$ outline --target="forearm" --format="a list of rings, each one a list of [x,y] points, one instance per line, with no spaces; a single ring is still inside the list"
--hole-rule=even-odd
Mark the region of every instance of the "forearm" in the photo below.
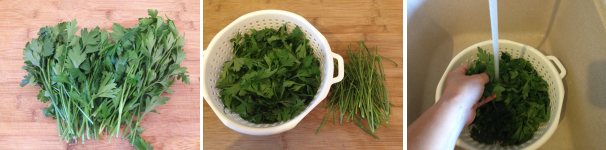
[[[423,114],[412,124],[408,128],[408,149],[427,149],[431,150],[436,149],[453,149],[456,143],[456,141],[465,124],[466,118],[469,114],[472,108],[466,104],[460,102],[456,102],[454,98],[446,98],[444,97]]]

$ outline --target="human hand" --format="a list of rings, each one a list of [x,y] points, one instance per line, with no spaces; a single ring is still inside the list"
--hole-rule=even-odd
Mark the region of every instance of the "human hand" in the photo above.
[[[462,104],[463,107],[469,111],[468,116],[465,122],[465,126],[471,124],[475,118],[477,108],[496,98],[496,94],[486,98],[480,102],[477,101],[481,98],[484,89],[484,85],[489,82],[489,76],[485,72],[480,74],[470,75],[471,76],[466,75],[466,71],[469,66],[467,65],[463,65],[459,67],[448,73],[446,79],[442,96],[440,101],[445,100],[449,100],[456,104]]]

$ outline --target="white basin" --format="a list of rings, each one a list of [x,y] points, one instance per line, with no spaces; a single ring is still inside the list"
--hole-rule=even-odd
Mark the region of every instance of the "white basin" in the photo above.
[[[606,2],[598,0],[580,0],[576,1],[566,0],[538,0],[524,1],[520,0],[508,1],[498,1],[499,25],[499,38],[510,40],[532,46],[546,55],[557,56],[569,73],[564,79],[565,95],[560,123],[554,134],[540,149],[603,149],[606,145],[606,26],[604,17]],[[488,0],[475,0],[439,1],[435,0],[417,1],[408,1],[407,11],[407,62],[408,66],[407,75],[407,126],[415,120],[434,103],[436,88],[441,77],[453,56],[467,47],[479,42],[491,39]]]

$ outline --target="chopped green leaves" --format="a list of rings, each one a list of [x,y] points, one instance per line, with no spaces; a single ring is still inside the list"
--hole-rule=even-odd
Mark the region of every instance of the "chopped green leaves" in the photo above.
[[[548,121],[550,117],[550,100],[547,92],[548,88],[547,82],[540,77],[537,72],[528,61],[522,58],[512,59],[509,53],[503,52],[499,61],[499,66],[502,79],[500,83],[491,78],[489,83],[485,84],[485,89],[482,97],[487,97],[497,93],[497,98],[489,102],[485,106],[479,107],[476,111],[476,117],[474,121],[471,125],[471,137],[478,142],[488,144],[499,144],[502,146],[519,145],[533,138],[534,133],[538,130],[539,125]],[[478,47],[478,59],[475,59],[467,71],[467,75],[478,74],[486,71],[490,77],[494,77],[494,63],[492,54],[490,54]]]
[[[57,120],[59,133],[62,141],[77,142],[81,138],[82,144],[85,139],[99,139],[99,134],[104,133],[113,135],[128,138],[132,145],[139,149],[154,149],[139,136],[144,129],[138,125],[147,113],[152,112],[158,113],[156,107],[166,103],[170,98],[159,96],[163,93],[172,93],[176,91],[168,89],[177,79],[189,85],[189,78],[187,68],[180,65],[185,59],[183,36],[179,36],[176,28],[172,20],[165,20],[157,16],[157,10],[148,10],[150,17],[139,19],[140,23],[132,28],[125,28],[118,24],[112,26],[113,34],[103,30],[99,31],[98,27],[92,30],[84,29],[80,30],[80,36],[74,35],[78,29],[75,20],[41,28],[38,33],[39,37],[28,42],[23,50],[25,65],[23,69],[28,71],[20,85],[38,85],[42,88],[36,97],[44,103],[50,101],[49,106],[42,109],[44,116],[51,116]],[[120,127],[126,127],[121,134]]]
[[[285,24],[277,30],[268,28],[258,31],[251,28],[251,34],[246,34],[242,35],[238,33],[236,37],[231,39],[234,49],[234,55],[232,60],[225,62],[221,75],[215,87],[223,89],[220,93],[220,98],[227,108],[240,115],[243,119],[253,123],[272,123],[282,121],[286,121],[296,116],[305,109],[312,100],[315,95],[320,84],[320,77],[319,62],[316,58],[312,56],[313,50],[308,44],[309,40],[304,38],[302,33],[298,25],[289,35]],[[298,49],[292,49],[290,45],[296,45]]]

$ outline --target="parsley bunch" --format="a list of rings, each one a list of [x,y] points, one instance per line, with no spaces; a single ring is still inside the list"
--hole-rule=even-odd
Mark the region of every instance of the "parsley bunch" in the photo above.
[[[308,45],[309,40],[303,37],[303,33],[298,26],[288,34],[286,23],[277,30],[270,28],[266,28],[259,31],[251,29],[251,35],[245,33],[243,37],[239,32],[236,37],[229,40],[233,45],[233,59],[225,63],[216,87],[222,89],[219,93],[225,108],[229,109],[236,113],[245,120],[256,124],[267,123],[273,123],[281,121],[286,121],[296,116],[302,112],[313,99],[321,82],[319,66],[319,61],[314,57],[312,48]]]
[[[550,117],[550,101],[548,93],[548,83],[540,77],[530,62],[521,58],[512,59],[509,53],[502,51],[499,63],[501,81],[497,81],[493,78],[495,74],[493,56],[485,51],[478,47],[478,57],[467,71],[467,75],[478,74],[486,71],[490,78],[490,82],[485,85],[485,89],[483,93],[483,98],[488,97],[496,93],[498,97],[476,110],[476,117],[471,126],[471,137],[478,142],[488,144],[499,144],[502,146],[519,145],[533,138],[534,133],[537,131],[540,124],[549,121]]]
[[[80,137],[83,144],[86,139],[99,139],[99,134],[104,133],[114,135],[119,136],[121,126],[125,126],[121,137],[129,139],[132,145],[139,149],[154,149],[139,136],[144,130],[139,124],[145,115],[150,112],[156,112],[153,108],[166,103],[170,98],[159,96],[164,92],[173,94],[174,90],[168,89],[177,79],[189,84],[189,80],[186,69],[179,64],[185,60],[183,36],[180,36],[173,22],[169,18],[165,23],[163,18],[158,16],[156,10],[148,10],[150,17],[139,19],[139,23],[132,28],[125,28],[118,24],[114,24],[112,28],[113,32],[108,34],[106,30],[101,30],[97,27],[92,30],[84,29],[80,30],[80,36],[73,35],[78,29],[75,20],[41,28],[38,33],[39,37],[28,42],[23,50],[25,65],[23,69],[28,71],[21,84],[22,88],[29,83],[33,86],[38,85],[42,88],[37,97],[42,103],[51,102],[47,108],[43,108],[43,114],[57,120],[59,134],[62,140],[70,143],[77,142]]]

